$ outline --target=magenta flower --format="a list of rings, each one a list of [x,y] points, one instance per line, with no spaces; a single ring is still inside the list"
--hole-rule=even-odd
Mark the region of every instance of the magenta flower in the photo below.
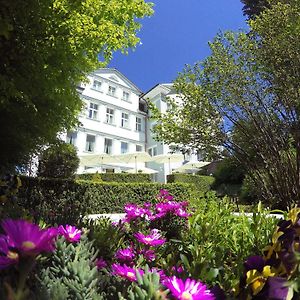
[[[7,219],[2,222],[2,227],[6,235],[7,240],[9,248],[17,249],[19,254],[24,255],[37,255],[42,252],[50,252],[54,251],[55,247],[55,239],[58,233],[57,228],[42,229],[37,225],[31,223],[24,220],[17,220]]]
[[[154,261],[156,257],[154,250],[144,249],[145,250],[141,251],[141,253],[147,261]]]
[[[125,265],[113,264],[112,267],[112,274],[115,275],[116,275],[129,280],[132,281],[136,281],[136,271],[138,271],[141,275],[144,273],[143,270],[139,269],[132,268]]]
[[[76,228],[75,226],[67,225],[65,227],[61,225],[60,225],[58,229],[59,234],[63,235],[67,241],[68,240],[70,242],[77,242],[80,240],[82,231]]]
[[[162,238],[161,239],[161,235],[157,229],[153,229],[149,235],[145,235],[141,233],[135,233],[134,236],[140,243],[151,246],[156,246],[161,245],[165,243],[166,239]]]
[[[132,248],[127,248],[125,249],[121,249],[116,252],[115,256],[117,260],[121,263],[132,263],[133,259],[135,256],[135,255]]]
[[[106,261],[101,257],[97,259],[96,262],[97,269],[100,270],[104,269],[107,265]]]
[[[199,281],[194,280],[189,278],[185,280],[185,282],[181,279],[177,278],[174,276],[167,280],[163,283],[170,291],[175,298],[179,300],[211,300],[215,299],[215,298],[211,292],[211,291],[206,288],[206,285]]]
[[[149,219],[150,215],[151,217],[151,212],[149,209],[140,207],[135,204],[126,204],[124,208],[124,209],[126,213],[125,217],[123,220],[124,223],[129,223],[133,220],[137,219],[138,218],[142,218]]]
[[[19,255],[18,253],[14,251],[9,249],[9,247],[8,242],[6,237],[2,235],[1,237],[0,235],[0,270],[3,269],[4,269],[14,264],[18,263],[19,259]]]
[[[151,220],[159,219],[165,216],[166,214],[171,213],[180,217],[188,217],[191,215],[186,212],[186,208],[188,204],[186,201],[182,202],[170,201],[166,201],[168,202],[163,202],[156,204],[156,208],[155,206],[157,212],[156,215],[151,216],[150,219]]]
[[[173,196],[169,194],[168,190],[164,189],[161,189],[158,195],[157,194],[157,198],[162,200],[171,201],[173,200]]]

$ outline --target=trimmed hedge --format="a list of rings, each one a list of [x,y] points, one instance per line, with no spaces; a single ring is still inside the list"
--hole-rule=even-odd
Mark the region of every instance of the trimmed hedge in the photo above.
[[[189,200],[191,195],[191,185],[179,183],[173,184],[147,183],[115,183],[50,179],[27,177],[21,177],[22,185],[19,191],[19,195],[18,200],[22,206],[28,210],[35,220],[43,219],[46,222],[52,224],[76,224],[80,216],[88,214],[109,213],[123,213],[123,208],[126,203],[135,203],[140,204],[144,202],[155,202],[160,189],[167,189],[177,200]]]
[[[211,176],[194,175],[190,174],[183,174],[177,173],[179,174],[173,174],[167,175],[167,182],[170,183],[185,183],[192,184],[197,192],[202,192],[204,193],[210,190],[213,183],[215,179]]]
[[[94,174],[80,174],[76,176],[77,179],[84,180],[89,180],[94,181],[94,178],[100,177],[102,181],[109,182],[124,182],[128,183],[133,182],[151,182],[151,175],[149,174],[142,174],[138,173],[134,174],[126,173],[96,173]]]

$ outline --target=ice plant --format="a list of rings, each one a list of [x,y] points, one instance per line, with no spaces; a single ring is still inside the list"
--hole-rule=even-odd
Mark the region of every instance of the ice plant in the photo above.
[[[199,281],[194,280],[189,278],[184,281],[174,276],[163,282],[163,283],[170,291],[175,298],[179,300],[211,300],[215,299],[215,298],[211,292],[211,291],[206,288],[206,285]]]
[[[124,249],[121,249],[116,252],[115,256],[117,260],[121,263],[129,264],[132,263],[133,259],[135,256],[135,255],[132,248],[128,248]]]
[[[165,243],[166,239],[162,238],[161,239],[161,235],[157,229],[153,229],[149,235],[145,235],[139,232],[134,234],[134,236],[140,243],[151,246],[157,246],[161,245]]]
[[[3,269],[4,269],[14,264],[18,263],[19,259],[19,257],[18,253],[14,251],[9,249],[7,238],[4,236],[0,236],[0,270]]]
[[[112,267],[112,274],[115,275],[116,275],[129,280],[132,281],[136,281],[136,271],[138,271],[142,276],[143,272],[143,271],[139,269],[132,268],[125,265],[113,264]]]
[[[107,265],[106,261],[101,257],[97,259],[96,264],[98,270],[100,270],[104,269]]]
[[[67,241],[68,240],[70,242],[77,242],[80,240],[82,231],[76,228],[75,226],[67,225],[65,227],[61,225],[58,229],[59,234],[63,235]]]
[[[7,240],[9,249],[13,249],[17,251],[20,255],[37,255],[42,252],[50,252],[54,251],[55,247],[55,239],[58,233],[56,228],[41,229],[38,225],[36,225],[24,220],[17,220],[7,219],[2,222],[2,227],[6,235]]]
[[[132,221],[137,219],[138,218],[144,218],[149,219],[151,215],[151,211],[147,208],[147,205],[145,208],[137,206],[136,204],[126,204],[124,208],[124,209],[126,213],[125,217],[122,222],[129,223]]]

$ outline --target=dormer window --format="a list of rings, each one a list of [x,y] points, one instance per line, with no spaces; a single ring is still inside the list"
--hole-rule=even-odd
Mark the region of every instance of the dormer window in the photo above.
[[[94,80],[93,83],[93,89],[97,90],[98,91],[102,90],[101,89],[102,82],[98,81],[99,80]]]
[[[129,101],[129,96],[130,96],[128,92],[124,91],[123,92],[122,100],[127,101]]]
[[[112,86],[109,86],[108,93],[109,95],[114,96],[115,96],[116,92],[116,88]]]

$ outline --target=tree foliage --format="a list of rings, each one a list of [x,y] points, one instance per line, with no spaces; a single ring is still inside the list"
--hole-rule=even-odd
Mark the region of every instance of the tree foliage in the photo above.
[[[242,163],[246,166],[262,195],[265,199],[271,199],[272,204],[282,208],[299,198],[300,194],[300,129],[299,91],[300,47],[299,42],[300,38],[299,21],[300,6],[297,0],[291,0],[288,4],[279,2],[263,12],[254,20],[250,21],[251,30],[250,34],[228,32],[224,34],[219,34],[210,45],[212,54],[202,63],[198,63],[193,66],[187,66],[174,84],[183,97],[183,106],[170,107],[167,115],[156,115],[160,121],[160,126],[155,128],[158,137],[169,143],[178,141],[178,133],[182,126],[186,138],[182,140],[184,144],[199,146],[211,151],[222,145]],[[180,117],[180,111],[184,111],[183,120],[170,123],[169,118],[173,113]],[[198,134],[198,127],[200,133],[205,132],[204,138]],[[168,136],[164,134],[166,127],[169,131]]]
[[[240,1],[244,4],[243,8],[243,12],[245,16],[246,14],[249,18],[253,18],[258,15],[264,10],[267,8],[269,8],[270,5],[268,0],[242,0]]]
[[[141,0],[95,0],[32,0],[24,1],[18,0],[10,1],[0,0],[0,120],[0,138],[2,145],[0,153],[0,167],[4,167],[22,162],[37,146],[45,144],[55,137],[58,132],[71,127],[76,123],[76,114],[81,108],[81,102],[76,92],[76,86],[80,81],[84,81],[87,74],[98,67],[104,66],[110,59],[114,51],[119,50],[126,52],[128,48],[135,46],[140,39],[135,35],[141,26],[136,20],[152,14],[152,5]]]
[[[56,144],[51,145],[51,146],[43,151],[40,156],[38,168],[38,176],[48,178],[60,178],[65,179],[74,177],[79,165],[79,159],[77,155],[77,151],[73,145],[67,144],[63,142],[57,141]]]

